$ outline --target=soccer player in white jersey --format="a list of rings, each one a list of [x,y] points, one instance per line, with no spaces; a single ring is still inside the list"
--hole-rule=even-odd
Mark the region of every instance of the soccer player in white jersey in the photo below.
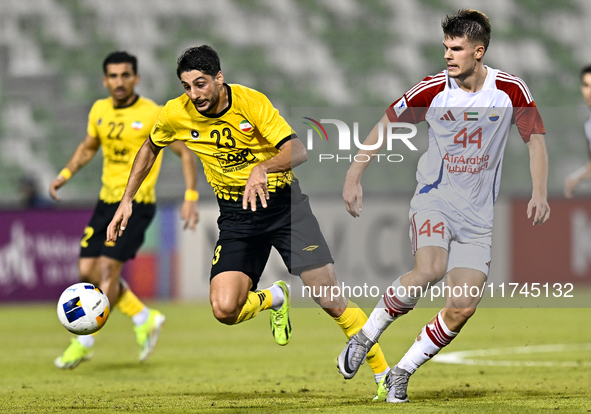
[[[521,137],[528,147],[533,190],[526,212],[536,226],[549,219],[550,210],[547,200],[547,177],[548,165],[543,123],[529,90],[522,79],[483,65],[483,57],[488,47],[491,29],[488,18],[482,12],[464,9],[442,21],[444,54],[447,69],[434,76],[429,76],[408,91],[387,109],[386,114],[365,140],[366,145],[376,144],[390,122],[418,123],[425,120],[429,125],[429,144],[427,152],[420,158],[417,171],[418,185],[411,203],[409,218],[411,223],[410,234],[414,256],[414,267],[412,271],[396,279],[384,294],[361,331],[351,338],[337,360],[338,366],[345,379],[352,378],[364,361],[366,352],[377,342],[382,332],[396,319],[412,310],[423,292],[446,276],[446,286],[452,289],[457,286],[482,288],[487,279],[491,257],[491,241],[493,218],[493,206],[498,194],[504,149],[512,123],[516,124]],[[474,312],[481,297],[447,295],[445,308],[423,327],[411,348],[383,380],[388,391],[387,402],[408,402],[407,389],[409,377],[421,366],[451,342]],[[354,217],[358,217],[362,209],[361,177],[369,163],[354,162],[347,173],[343,193],[346,209]],[[370,158],[382,148],[371,151],[360,150]]]
[[[572,198],[575,190],[579,183],[585,180],[591,179],[591,115],[584,125],[585,134],[588,141],[587,145],[589,152],[589,160],[586,165],[576,170],[566,178],[564,186],[564,195],[568,198]],[[581,92],[586,104],[591,108],[591,65],[584,67],[581,71]]]

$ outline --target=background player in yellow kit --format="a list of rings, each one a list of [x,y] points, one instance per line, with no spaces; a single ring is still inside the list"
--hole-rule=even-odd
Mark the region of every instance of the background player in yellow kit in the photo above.
[[[103,63],[103,84],[109,91],[110,97],[96,101],[90,111],[86,136],[64,168],[50,186],[50,194],[54,199],[59,200],[57,192],[74,174],[88,163],[102,146],[103,160],[102,187],[97,205],[82,238],[79,262],[79,279],[98,285],[107,295],[112,306],[116,304],[123,313],[131,317],[135,327],[137,340],[141,348],[139,360],[144,361],[155,348],[157,337],[166,318],[159,311],[146,307],[133,293],[120,277],[123,266],[127,260],[134,258],[144,240],[145,232],[155,214],[155,187],[162,160],[161,156],[154,160],[154,167],[137,193],[133,202],[136,213],[129,223],[130,230],[116,242],[106,242],[107,227],[122,198],[135,156],[157,120],[162,107],[152,101],[137,94],[135,88],[140,80],[137,68],[137,59],[125,52],[114,52],[107,56]],[[196,163],[194,155],[179,141],[170,147],[181,158],[187,191],[181,213],[186,228],[194,229],[198,220]],[[91,349],[94,343],[94,335],[75,337],[65,352],[54,361],[57,367],[71,369],[92,356]]]
[[[261,291],[256,290],[272,246],[278,250],[291,274],[300,276],[304,284],[311,287],[313,292],[321,292],[323,287],[338,286],[330,252],[310,207],[308,197],[302,193],[291,168],[307,161],[307,154],[304,146],[264,94],[243,86],[225,84],[217,53],[209,45],[187,49],[177,61],[177,74],[185,90],[185,94],[167,103],[150,135],[137,155],[123,199],[107,231],[108,240],[117,240],[133,218],[131,201],[145,179],[163,147],[182,140],[203,162],[205,175],[217,196],[220,212],[218,223],[220,233],[212,261],[210,299],[214,315],[220,322],[231,325],[253,318],[262,310],[270,309],[272,330],[277,344],[286,345],[292,332],[289,317],[290,298],[287,283],[280,281]],[[368,318],[361,309],[341,296],[334,299],[320,295],[314,299],[339,325],[348,337],[356,333]],[[378,383],[389,369],[380,347],[374,347],[367,358]],[[386,394],[377,392],[384,399]]]

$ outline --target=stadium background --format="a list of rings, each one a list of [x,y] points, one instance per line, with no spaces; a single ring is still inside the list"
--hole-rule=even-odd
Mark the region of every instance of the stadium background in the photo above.
[[[138,56],[141,81],[138,92],[162,104],[182,93],[175,72],[176,58],[185,47],[209,43],[220,53],[225,80],[263,90],[301,135],[305,132],[294,108],[305,108],[313,119],[315,108],[384,108],[420,79],[443,69],[440,21],[445,14],[467,6],[482,10],[492,19],[493,38],[484,62],[524,78],[541,109],[548,130],[547,143],[551,159],[549,193],[557,208],[549,225],[536,234],[523,224],[524,203],[531,191],[526,148],[514,132],[507,147],[495,233],[499,280],[519,280],[524,263],[538,263],[533,276],[549,279],[568,272],[567,279],[589,284],[591,255],[591,208],[585,197],[570,203],[561,198],[564,177],[588,159],[582,125],[588,114],[579,92],[579,68],[591,62],[591,43],[587,42],[591,29],[591,2],[584,0],[551,0],[443,1],[421,0],[372,1],[346,0],[173,1],[141,0],[3,0],[0,4],[0,202],[0,300],[25,297],[35,275],[40,282],[61,286],[74,279],[77,238],[86,218],[73,219],[94,205],[100,186],[101,157],[97,157],[61,190],[62,202],[50,212],[57,218],[48,220],[50,210],[23,211],[19,184],[25,176],[37,182],[42,196],[85,134],[87,114],[94,100],[106,96],[101,81],[101,61],[108,52],[121,48]],[[197,235],[180,234],[175,210],[184,189],[179,162],[167,152],[157,188],[160,210],[141,254],[126,271],[140,296],[198,298],[206,294],[206,271],[211,249],[195,249],[215,239],[215,205],[213,193],[200,175],[202,219]],[[410,153],[402,165],[374,167],[366,183],[366,200],[373,199],[379,211],[392,209],[397,233],[384,243],[395,245],[394,272],[385,270],[382,283],[408,266],[407,225],[403,224],[408,198],[414,187],[414,155]],[[306,191],[318,201],[319,217],[330,243],[344,238],[339,229],[349,227],[345,213],[335,218],[330,207],[340,194],[346,163],[327,168],[312,161],[295,172],[302,177]],[[30,258],[41,273],[53,261],[50,274],[26,273],[27,257],[14,258],[20,238],[36,242],[36,257]],[[541,242],[542,255],[536,247],[510,255],[515,249]],[[361,120],[361,135],[365,134],[376,118]],[[589,184],[581,189],[582,196],[591,194]],[[54,227],[40,232],[40,222]],[[355,249],[355,243],[339,250]],[[193,282],[197,273],[202,284]]]

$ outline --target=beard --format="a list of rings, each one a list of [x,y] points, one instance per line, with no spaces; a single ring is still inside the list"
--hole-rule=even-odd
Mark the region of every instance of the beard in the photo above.
[[[208,101],[209,101],[209,105],[204,109],[199,109],[198,106],[197,102],[194,101],[193,103],[198,112],[203,115],[208,115],[212,108],[216,107],[219,101],[219,91],[218,93],[212,96]]]

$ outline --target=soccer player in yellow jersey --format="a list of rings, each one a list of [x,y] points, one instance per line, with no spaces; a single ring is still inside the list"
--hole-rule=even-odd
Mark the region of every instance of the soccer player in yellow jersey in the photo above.
[[[103,83],[110,93],[110,97],[96,101],[89,114],[87,134],[57,178],[50,184],[50,194],[54,199],[59,200],[57,192],[73,175],[90,161],[101,147],[103,151],[102,187],[94,213],[83,234],[79,262],[79,279],[99,285],[108,297],[112,307],[116,304],[123,313],[130,316],[135,326],[137,340],[141,348],[139,360],[144,361],[154,349],[159,332],[165,320],[164,315],[158,311],[147,307],[138,299],[120,277],[121,271],[126,261],[133,258],[143,243],[145,232],[155,213],[155,187],[161,163],[161,156],[154,160],[154,167],[135,196],[133,204],[137,214],[129,222],[130,231],[116,242],[106,242],[107,227],[122,198],[135,156],[157,120],[162,107],[150,100],[136,94],[135,87],[140,79],[137,69],[137,59],[125,52],[114,52],[107,56],[103,63]],[[181,158],[187,190],[181,212],[186,227],[194,229],[198,220],[196,158],[183,143],[179,142],[169,147]],[[85,335],[72,339],[71,345],[54,362],[57,367],[64,369],[73,369],[81,362],[92,358],[91,349],[94,343],[94,335]]]
[[[359,307],[342,297],[329,298],[330,287],[338,285],[330,252],[310,207],[308,197],[302,193],[291,169],[308,160],[304,146],[265,95],[245,86],[225,84],[217,53],[209,45],[187,49],[178,59],[177,74],[186,93],[167,103],[151,133],[137,155],[124,196],[107,231],[108,240],[117,240],[133,219],[131,201],[155,163],[162,148],[180,141],[196,153],[203,163],[205,174],[216,195],[220,209],[218,224],[220,232],[213,256],[210,280],[210,299],[214,316],[225,325],[238,324],[254,317],[262,310],[270,309],[271,325],[276,342],[285,346],[290,339],[291,327],[289,318],[290,294],[288,285],[280,280],[267,289],[256,290],[272,246],[277,249],[291,274],[300,276],[304,284],[312,288],[312,292],[326,292],[314,299],[342,328],[347,337],[354,335],[368,319]],[[380,347],[373,347],[367,358],[378,382],[389,369]]]

